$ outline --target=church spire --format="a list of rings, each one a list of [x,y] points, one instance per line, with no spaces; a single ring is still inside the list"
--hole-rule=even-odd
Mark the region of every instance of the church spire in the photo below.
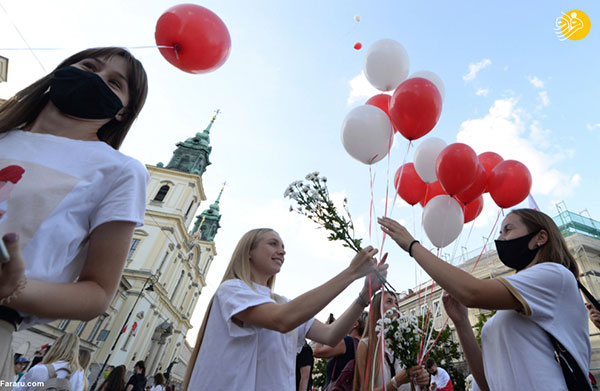
[[[221,110],[217,109],[206,129],[202,133],[198,132],[195,136],[184,141],[176,144],[177,148],[173,153],[172,157],[166,168],[198,175],[202,175],[206,171],[206,167],[211,164],[209,157],[212,150],[209,137],[211,128]]]
[[[214,203],[210,205],[211,206],[196,217],[196,221],[192,230],[192,234],[199,230],[201,235],[201,240],[213,242],[220,225],[220,220],[221,218],[219,205],[226,181],[222,187],[218,196]]]

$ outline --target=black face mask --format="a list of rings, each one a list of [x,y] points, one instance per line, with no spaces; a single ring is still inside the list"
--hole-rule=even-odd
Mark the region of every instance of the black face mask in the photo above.
[[[61,112],[74,117],[86,119],[105,119],[112,118],[123,108],[123,104],[119,98],[106,84],[101,77],[91,72],[84,71],[72,66],[57,70],[50,82],[50,89],[49,96],[51,101]]]
[[[510,240],[495,240],[495,243],[498,255],[501,262],[508,267],[519,271],[523,269],[531,263],[539,250],[538,246],[534,250],[529,249],[528,245],[532,238],[540,232],[538,230],[537,232],[533,232],[524,236]]]

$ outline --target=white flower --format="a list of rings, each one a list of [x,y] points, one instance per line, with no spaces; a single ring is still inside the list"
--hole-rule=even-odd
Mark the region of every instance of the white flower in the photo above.
[[[309,187],[304,185],[302,188],[302,190],[304,193],[308,193],[309,189]]]
[[[314,173],[310,173],[306,175],[305,179],[309,181],[312,181],[314,178]]]
[[[289,211],[292,212],[294,211],[292,210],[294,210],[292,206],[290,206]]]
[[[291,188],[291,184],[285,191],[284,194],[284,198],[287,198],[293,191],[292,186]]]
[[[391,323],[391,319],[387,318],[385,318],[384,321],[385,324],[387,325]]]
[[[326,182],[327,182],[327,179],[324,175],[321,179],[321,181]]]
[[[400,335],[399,331],[396,331],[394,334],[395,339],[398,340],[400,339]]]

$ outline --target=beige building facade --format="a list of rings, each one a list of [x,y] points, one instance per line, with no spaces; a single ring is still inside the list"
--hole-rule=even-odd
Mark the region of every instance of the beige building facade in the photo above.
[[[209,163],[208,133],[214,121],[214,116],[208,129],[179,144],[169,164],[145,165],[151,177],[147,189],[144,225],[135,230],[119,288],[108,310],[102,315],[90,321],[59,320],[14,333],[13,350],[30,358],[42,345],[49,344],[65,332],[73,332],[81,337],[81,347],[92,352],[89,380],[91,385],[106,359],[108,365],[125,365],[130,372],[137,360],[145,360],[147,376],[169,371],[171,384],[178,385],[182,382],[192,349],[184,339],[192,326],[190,320],[202,290],[206,283],[206,276],[217,253],[214,240],[220,222],[219,203],[221,193],[213,204],[196,217],[196,224],[189,230],[202,201],[206,200],[201,176]]]

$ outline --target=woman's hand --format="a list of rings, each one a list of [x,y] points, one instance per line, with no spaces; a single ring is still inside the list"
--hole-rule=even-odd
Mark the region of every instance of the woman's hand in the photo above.
[[[452,296],[446,292],[443,293],[442,300],[445,308],[448,315],[452,320],[455,325],[459,326],[466,323],[470,328],[470,323],[468,317],[468,310],[466,306],[461,303]]]
[[[415,366],[411,368],[410,367],[409,373],[412,381],[416,384],[421,387],[425,387],[428,385],[429,381],[429,373],[421,366]]]
[[[387,217],[378,218],[378,222],[381,226],[383,232],[390,236],[403,250],[408,251],[408,248],[414,239],[414,237],[409,233],[407,229],[396,221],[392,219]]]
[[[376,267],[376,272],[374,271],[365,277],[364,282],[363,288],[361,292],[361,297],[366,297],[369,293],[373,294],[379,290],[384,283],[384,281],[380,278],[387,278],[387,273],[389,265],[385,263],[387,258],[387,252],[383,257],[381,261]],[[365,295],[362,294],[366,291]],[[367,302],[369,301],[365,300]]]
[[[0,305],[5,301],[8,303],[10,300],[2,300],[3,299],[7,299],[15,294],[17,294],[25,280],[25,261],[20,250],[18,234],[14,233],[7,233],[2,239],[8,251],[9,257],[9,261],[0,263],[0,281],[3,281],[0,285]]]
[[[375,270],[377,263],[374,257],[378,250],[373,248],[372,246],[367,246],[355,255],[349,267],[353,274],[355,279],[357,279],[367,275],[371,273]]]

